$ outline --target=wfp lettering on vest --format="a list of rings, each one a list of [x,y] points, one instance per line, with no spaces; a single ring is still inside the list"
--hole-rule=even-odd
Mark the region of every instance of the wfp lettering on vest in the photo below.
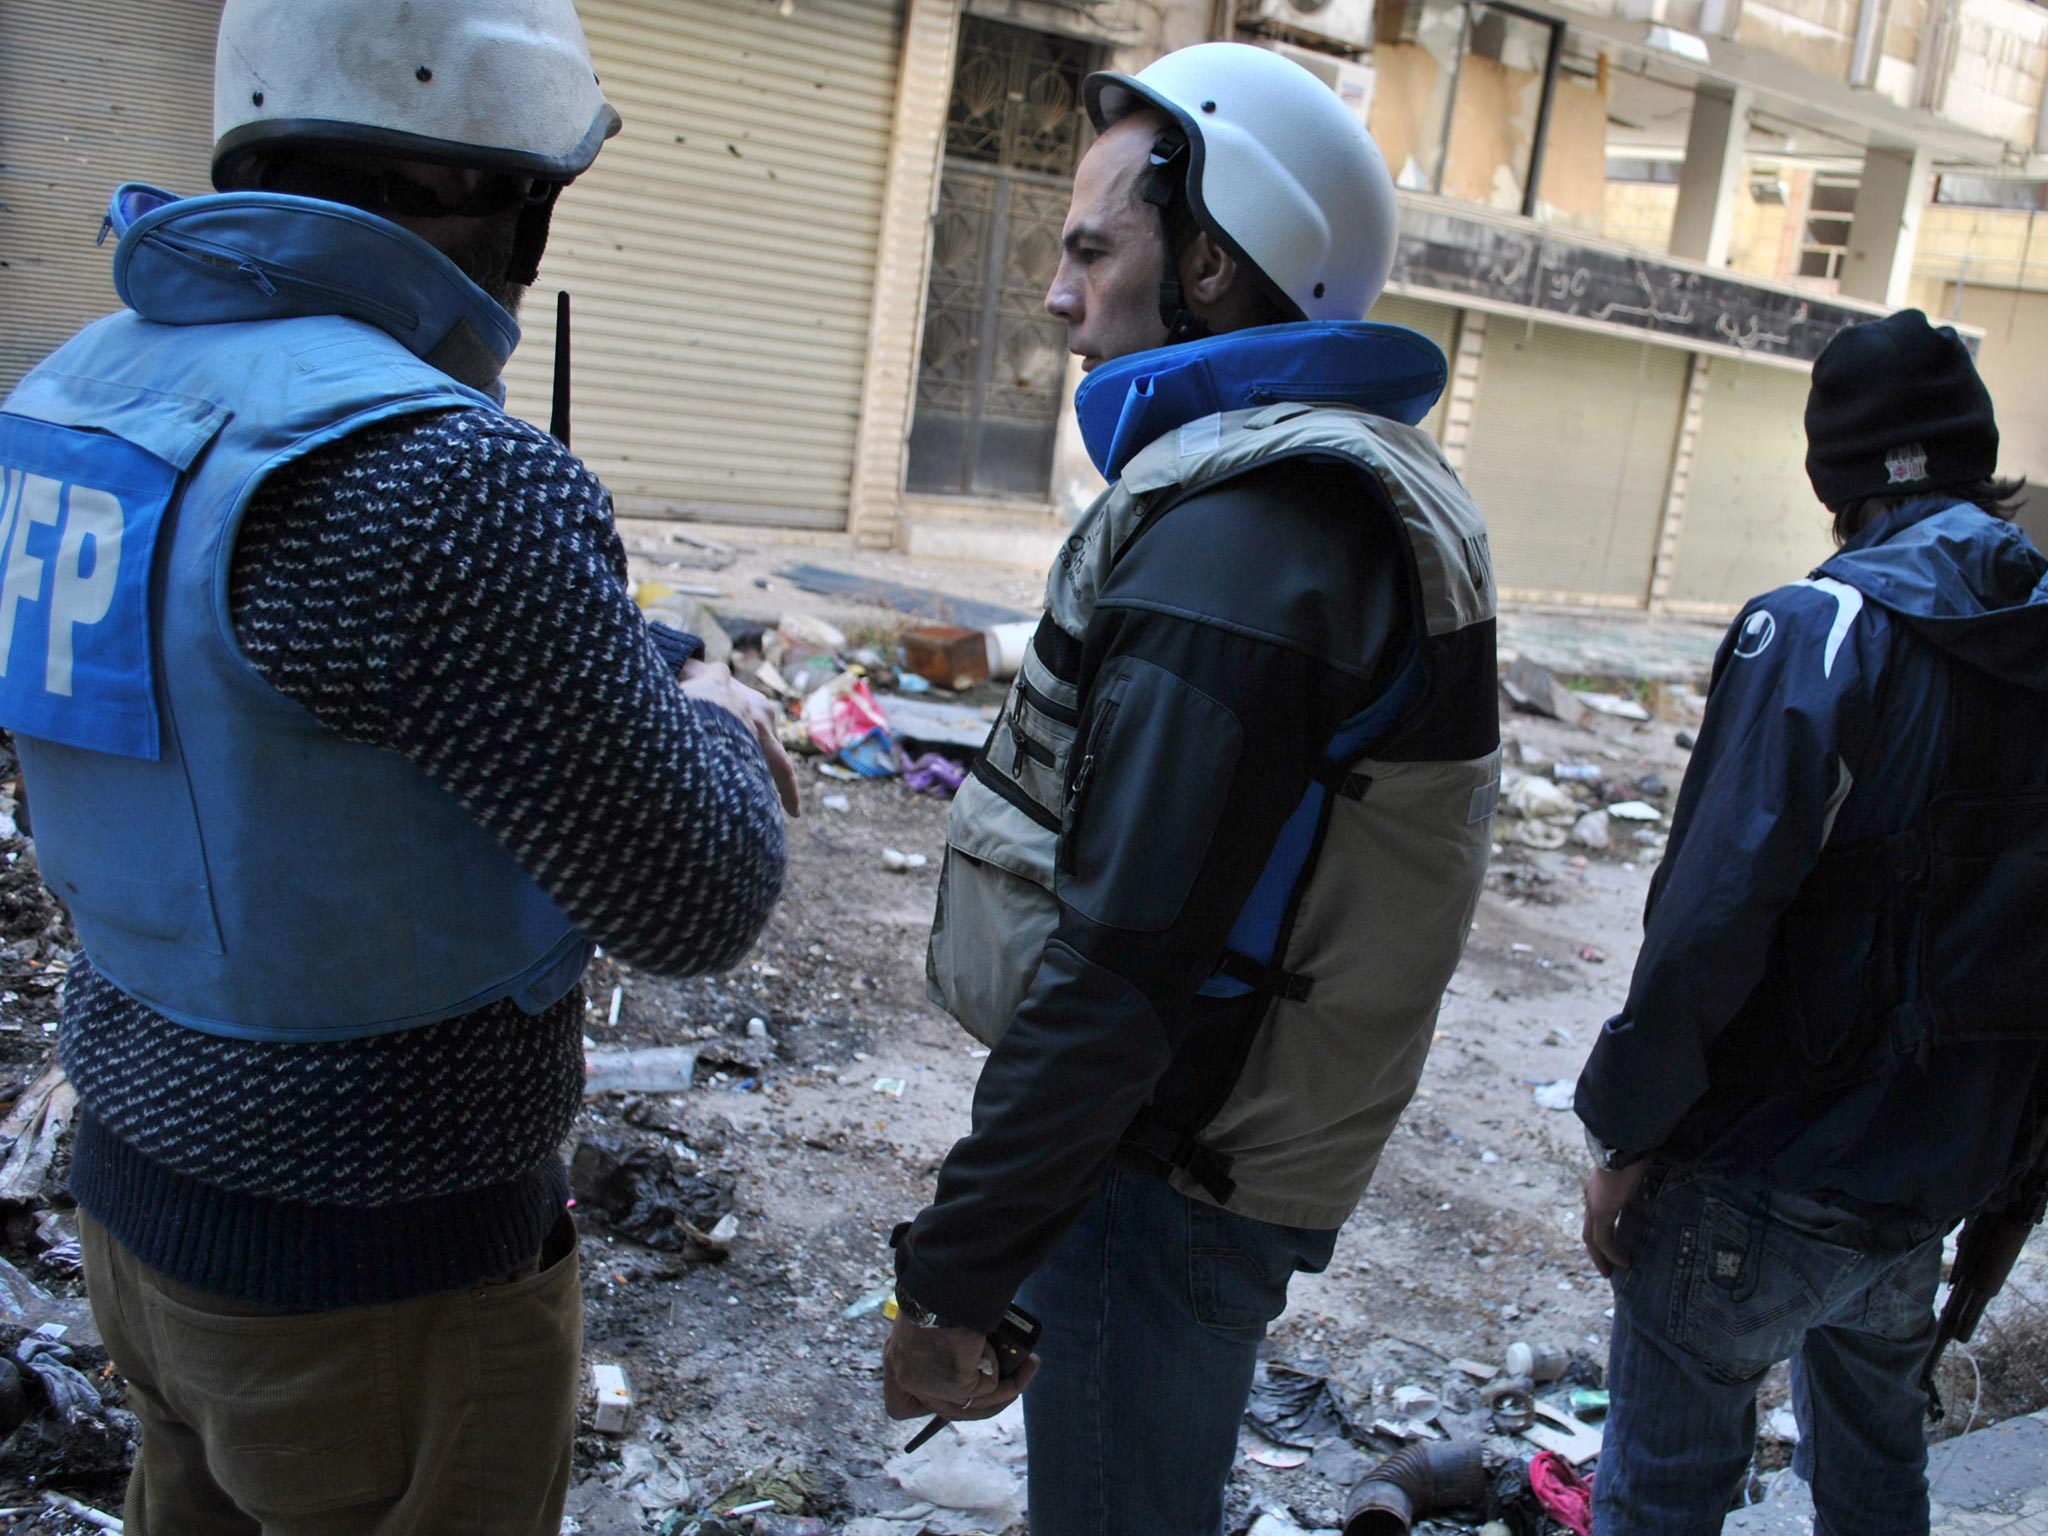
[[[0,726],[22,736],[148,760],[159,758],[159,732],[148,590],[155,545],[179,478],[172,466],[123,438],[0,412]]]
[[[112,608],[120,566],[124,514],[120,500],[109,491],[0,468],[0,609],[0,678],[9,677],[19,652],[14,640],[26,609],[40,609],[46,629],[41,687],[47,694],[73,697],[77,631],[103,623]],[[36,529],[52,529],[55,542],[54,557],[35,552],[39,543],[47,550],[50,537],[37,538]]]

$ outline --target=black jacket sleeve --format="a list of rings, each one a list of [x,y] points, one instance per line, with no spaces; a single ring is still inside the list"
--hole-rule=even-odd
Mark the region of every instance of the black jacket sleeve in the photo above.
[[[1187,1032],[1191,1005],[1336,726],[1384,691],[1403,652],[1412,622],[1405,538],[1355,471],[1331,465],[1275,465],[1188,498],[1160,513],[1118,562],[1083,643],[1081,731],[1073,761],[1096,760],[1072,801],[1057,889],[1061,916],[1018,1013],[987,1062],[975,1096],[971,1131],[941,1167],[936,1198],[897,1245],[901,1290],[949,1321],[989,1331],[1019,1284],[1040,1265],[1090,1198],[1130,1121],[1147,1103]]]

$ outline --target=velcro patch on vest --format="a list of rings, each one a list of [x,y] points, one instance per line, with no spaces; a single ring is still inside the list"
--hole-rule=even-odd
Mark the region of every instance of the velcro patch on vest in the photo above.
[[[81,748],[152,760],[160,755],[148,602],[155,545],[178,478],[170,465],[122,438],[0,414],[0,727]]]
[[[1465,824],[1470,825],[1487,820],[1496,813],[1500,797],[1500,780],[1495,778],[1473,790]]]

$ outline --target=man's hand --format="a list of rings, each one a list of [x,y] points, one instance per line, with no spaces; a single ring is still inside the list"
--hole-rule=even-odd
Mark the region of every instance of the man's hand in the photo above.
[[[1594,1265],[1603,1278],[1611,1277],[1615,1269],[1631,1267],[1616,1243],[1616,1227],[1620,1215],[1648,1169],[1648,1158],[1617,1171],[1595,1168],[1589,1172],[1584,1184],[1584,1218],[1582,1238]]]
[[[754,732],[766,760],[783,806],[791,818],[800,815],[796,771],[778,736],[778,718],[774,707],[765,696],[739,682],[725,665],[691,660],[681,670],[681,691],[689,697],[725,708],[746,723]]]
[[[920,1328],[899,1317],[884,1347],[884,1394],[886,1410],[893,1419],[908,1419],[936,1414],[948,1420],[975,1420],[993,1417],[1015,1401],[1035,1375],[1040,1360],[1034,1353],[1009,1379],[998,1378],[995,1353],[987,1338],[974,1330],[948,1327]]]

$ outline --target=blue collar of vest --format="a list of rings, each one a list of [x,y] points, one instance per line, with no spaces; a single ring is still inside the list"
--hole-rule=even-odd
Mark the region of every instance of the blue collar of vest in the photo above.
[[[1075,405],[1084,443],[1099,472],[1114,482],[1135,453],[1179,426],[1212,414],[1282,402],[1351,406],[1414,426],[1437,401],[1447,381],[1447,361],[1435,343],[1408,328],[1372,322],[1303,321],[1248,329],[1122,357],[1096,367],[1076,390]]]
[[[123,301],[146,320],[168,324],[200,324],[330,315],[359,320],[381,329],[440,371],[503,402],[502,369],[521,336],[513,317],[427,242],[383,218],[345,205],[278,193],[240,192],[184,198],[140,183],[120,186],[110,201],[104,229],[118,236],[112,279]]]

